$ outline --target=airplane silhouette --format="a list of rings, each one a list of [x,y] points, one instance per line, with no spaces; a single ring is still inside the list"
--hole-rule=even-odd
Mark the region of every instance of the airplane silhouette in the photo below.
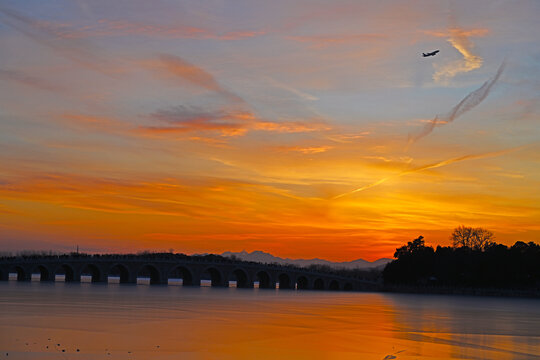
[[[427,53],[422,53],[423,57],[435,56],[439,51],[440,50],[435,50],[435,51]]]

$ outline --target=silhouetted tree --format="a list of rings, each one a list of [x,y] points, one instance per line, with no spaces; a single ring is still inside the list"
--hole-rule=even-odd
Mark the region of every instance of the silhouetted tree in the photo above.
[[[492,244],[492,240],[494,237],[493,233],[487,229],[479,228],[466,227],[462,225],[461,227],[455,228],[450,238],[452,240],[454,248],[461,247],[467,247],[471,249],[478,250],[484,250]]]
[[[424,241],[424,237],[423,236],[419,236],[419,237],[410,242],[405,246],[398,248],[394,254],[394,257],[399,259],[401,257],[412,255],[416,253],[425,249]]]
[[[397,259],[388,264],[383,271],[383,274],[385,282],[411,284],[427,283],[432,274],[431,274],[434,258],[434,251],[432,247],[425,246],[423,235],[418,237],[404,246],[396,249],[394,256]]]
[[[406,245],[396,249],[395,260],[387,264],[383,271],[384,283],[391,285],[404,285],[418,287],[484,288],[540,290],[540,245],[531,242],[527,243],[518,241],[511,247],[489,241],[481,248],[480,246],[438,247],[434,252],[432,247],[425,246],[423,238],[419,237]]]

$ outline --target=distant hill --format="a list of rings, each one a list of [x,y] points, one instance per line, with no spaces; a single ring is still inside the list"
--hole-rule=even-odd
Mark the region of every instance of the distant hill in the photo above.
[[[312,265],[326,265],[336,269],[340,268],[345,269],[363,269],[384,267],[389,262],[393,259],[383,258],[371,262],[361,259],[359,259],[347,262],[332,262],[327,260],[315,258],[313,259],[293,259],[277,257],[262,251],[254,251],[250,253],[246,251],[236,252],[230,252],[228,251],[221,254],[222,256],[229,257],[234,256],[242,260],[264,263],[268,263],[289,264],[304,267]]]

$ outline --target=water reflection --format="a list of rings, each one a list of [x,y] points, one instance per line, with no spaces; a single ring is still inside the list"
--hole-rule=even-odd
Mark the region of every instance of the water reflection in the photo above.
[[[540,301],[532,299],[508,299],[491,297],[446,296],[434,295],[400,295],[391,295],[388,299],[394,303],[395,313],[395,321],[398,337],[417,343],[417,354],[426,353],[421,347],[430,344],[438,350],[447,349],[444,353],[446,358],[489,359],[522,359],[540,358],[540,328],[538,322],[540,318]]]
[[[278,359],[476,359],[537,359],[540,352],[540,304],[539,300],[362,293],[330,293],[310,291],[228,288],[164,286],[137,286],[133,285],[76,283],[2,282],[0,289],[0,349],[10,353],[9,359]]]

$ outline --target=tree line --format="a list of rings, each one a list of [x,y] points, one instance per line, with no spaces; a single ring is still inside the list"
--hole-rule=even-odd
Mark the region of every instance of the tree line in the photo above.
[[[387,264],[383,272],[384,285],[402,285],[418,287],[490,288],[507,289],[529,289],[540,290],[540,245],[533,242],[527,243],[520,241],[509,247],[493,241],[493,233],[485,229],[461,226],[453,231],[451,238],[453,246],[433,248],[425,245],[423,235],[396,250],[393,261]]]

